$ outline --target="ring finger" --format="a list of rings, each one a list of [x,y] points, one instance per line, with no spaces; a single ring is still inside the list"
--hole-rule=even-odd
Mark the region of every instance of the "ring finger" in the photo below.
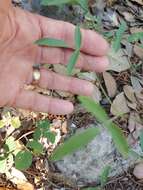
[[[40,69],[40,73],[41,75],[39,81],[37,81],[37,83],[41,88],[57,90],[60,90],[73,93],[74,94],[89,96],[92,94],[94,88],[93,84],[87,81],[78,79],[77,78],[64,76],[58,74],[47,70],[45,69]],[[31,81],[30,81],[32,84],[33,76],[32,78],[33,73],[31,73]]]

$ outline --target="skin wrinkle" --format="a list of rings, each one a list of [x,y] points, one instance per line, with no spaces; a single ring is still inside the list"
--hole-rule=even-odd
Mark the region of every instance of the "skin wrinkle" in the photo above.
[[[36,63],[48,63],[52,64],[59,63],[67,64],[72,52],[72,49],[56,48],[51,48],[39,47],[33,43],[37,40],[42,37],[47,37],[61,39],[66,41],[70,46],[70,47],[74,47],[74,32],[75,26],[61,21],[57,21],[50,19],[24,11],[18,8],[13,8],[9,13],[7,19],[2,22],[6,23],[3,32],[3,40],[4,44],[1,44],[0,49],[1,54],[0,59],[0,107],[4,105],[22,108],[37,111],[50,112],[54,114],[70,114],[73,110],[73,105],[67,100],[65,101],[41,95],[36,92],[23,89],[26,83],[32,82],[32,77],[33,65]],[[88,66],[88,70],[95,71],[101,70],[105,66],[104,61],[106,62],[102,55],[99,59],[96,55],[100,56],[100,54],[106,55],[106,52],[103,50],[99,51],[100,48],[104,49],[106,45],[104,40],[95,33],[88,31],[88,32],[82,29],[83,34],[82,51],[81,55],[76,66],[82,66],[85,70]],[[39,86],[45,86],[52,89],[66,90],[72,93],[83,95],[90,95],[92,90],[91,83],[81,80],[74,78],[70,78],[53,73],[49,71],[43,70],[44,75]],[[101,47],[97,49],[96,43],[96,39]],[[93,63],[97,59],[96,68]],[[87,59],[90,62],[87,66]]]

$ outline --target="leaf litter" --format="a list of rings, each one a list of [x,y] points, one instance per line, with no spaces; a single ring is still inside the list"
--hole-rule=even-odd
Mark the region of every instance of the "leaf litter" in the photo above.
[[[126,114],[128,121],[124,130],[135,138],[136,141],[139,141],[140,133],[143,123],[142,119],[143,113],[143,91],[142,74],[143,70],[142,66],[142,48],[141,46],[143,42],[135,36],[135,34],[143,31],[141,23],[141,15],[143,15],[142,4],[142,0],[130,0],[121,4],[117,1],[113,0],[107,0],[108,5],[103,1],[98,1],[98,3],[90,2],[91,9],[94,16],[100,14],[97,12],[101,12],[105,13],[100,15],[103,23],[103,25],[101,28],[96,28],[100,31],[102,27],[101,33],[108,33],[109,39],[108,37],[109,42],[116,42],[113,47],[113,44],[108,55],[110,62],[110,64],[107,72],[100,76],[100,81],[105,91],[103,94],[102,88],[99,84],[98,78],[93,73],[89,72],[84,73],[81,76],[80,70],[72,71],[73,76],[74,75],[90,81],[95,85],[95,91],[93,97],[94,101],[100,102],[107,108],[108,114],[112,114],[117,117],[120,114]],[[10,135],[16,129],[17,133],[14,133],[13,136],[18,133],[20,137],[27,134],[30,130],[31,133],[34,125],[37,120],[47,118],[52,120],[53,129],[57,134],[57,139],[55,145],[47,144],[47,142],[43,142],[48,149],[48,155],[52,153],[57,144],[61,143],[64,138],[67,138],[71,132],[68,125],[69,119],[66,117],[60,118],[62,117],[56,118],[56,123],[54,120],[56,116],[52,116],[47,114],[40,113],[40,114],[21,111],[22,110],[18,110],[17,115],[11,110],[10,111],[12,118],[16,117],[13,123],[15,129],[12,128],[12,121],[9,126],[5,126],[1,130],[5,132],[5,128],[7,127]],[[59,94],[59,92],[47,92],[42,89],[37,89],[39,93],[49,93],[56,97],[62,97],[67,99],[69,98],[77,104],[75,97],[69,95]],[[118,81],[120,80],[120,76],[123,72],[129,74],[129,81],[125,80],[123,85],[116,81],[118,75]],[[66,75],[66,68],[54,65],[54,67],[50,69],[52,70]],[[140,171],[141,167],[137,165],[134,171],[134,175],[138,178],[142,178]],[[42,172],[39,176],[41,182],[45,176],[47,172]],[[66,48],[67,44],[58,41],[58,45]],[[111,186],[117,185],[120,189],[120,183],[113,182]],[[20,139],[18,147],[23,148],[23,144]],[[5,121],[1,118],[0,125],[3,127]],[[120,24],[125,22],[129,29],[125,29],[125,24],[122,25]],[[41,158],[41,163],[45,162],[46,159]],[[29,176],[28,179],[32,186],[32,181]],[[21,122],[22,128],[18,128],[20,124],[19,118]],[[120,124],[120,120],[116,118],[116,122]],[[79,48],[80,41],[75,45]],[[127,189],[127,184],[125,184],[125,189]],[[123,29],[118,32],[117,34],[118,29]],[[10,168],[13,168],[12,165],[9,165]],[[106,188],[110,189],[107,184]],[[29,134],[26,138],[30,138]],[[35,171],[31,172],[35,175]],[[120,28],[120,25],[124,27]],[[3,109],[0,114],[3,115],[2,113]],[[25,122],[23,125],[23,121]],[[24,129],[26,126],[26,130]],[[14,182],[15,184],[18,182]],[[23,113],[25,116],[24,118]]]

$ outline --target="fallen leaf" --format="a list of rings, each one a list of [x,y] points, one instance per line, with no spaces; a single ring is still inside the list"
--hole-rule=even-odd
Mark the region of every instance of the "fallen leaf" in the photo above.
[[[125,94],[128,99],[129,100],[134,103],[136,103],[135,93],[133,87],[128,85],[124,85],[123,89]]]
[[[114,97],[117,91],[117,85],[115,80],[111,74],[107,72],[104,72],[103,75],[104,80],[108,94],[110,97]]]
[[[139,93],[142,89],[142,87],[140,81],[137,77],[133,76],[131,76],[131,81],[133,88],[135,91],[139,91]]]
[[[141,5],[143,5],[143,0],[132,0],[132,1],[137,3]]]
[[[91,97],[93,100],[99,103],[102,99],[102,96],[100,91],[98,87],[95,85],[94,88],[94,90]]]
[[[34,189],[33,185],[27,182],[25,182],[17,184],[17,188],[20,190],[34,190]]]
[[[138,46],[139,45],[134,45],[134,48],[133,48],[135,55],[137,55],[142,61],[143,57],[143,48]]]
[[[68,128],[67,121],[64,121],[62,124],[61,129],[63,134],[67,134],[68,132]]]
[[[137,103],[133,103],[127,100],[127,103],[128,107],[134,110],[136,110],[137,107]]]
[[[143,163],[140,163],[136,165],[133,171],[134,176],[138,179],[143,179]]]
[[[136,126],[136,123],[135,112],[131,112],[129,118],[128,124],[128,128],[131,133],[135,130]]]
[[[136,90],[135,95],[138,101],[142,106],[143,104],[143,88],[142,91],[137,91]]]
[[[117,72],[121,72],[126,70],[130,68],[130,66],[129,61],[127,57],[124,53],[122,49],[119,49],[119,50],[116,54],[112,48],[111,49],[108,55],[110,63],[108,69],[109,70],[115,71]]]
[[[78,78],[86,80],[93,82],[95,82],[97,78],[97,76],[95,72],[80,72],[77,74]]]
[[[114,100],[111,106],[111,109],[110,110],[113,115],[118,116],[118,115],[128,113],[130,111],[127,105],[126,99],[123,92],[119,94],[118,94]]]

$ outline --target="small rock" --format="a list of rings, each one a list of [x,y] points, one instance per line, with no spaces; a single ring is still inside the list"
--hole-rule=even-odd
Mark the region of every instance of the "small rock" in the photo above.
[[[139,179],[143,179],[143,163],[139,163],[139,164],[135,166],[133,173],[136,178]]]
[[[127,171],[128,168],[133,166],[138,161],[137,159],[133,157],[129,157],[128,159],[124,159],[116,150],[113,144],[112,139],[108,132],[100,125],[101,133],[84,148],[79,150],[75,152],[71,155],[68,155],[61,160],[55,163],[56,167],[60,170],[63,175],[69,177],[69,179],[73,179],[76,180],[77,184],[81,186],[86,185],[90,183],[98,183],[99,181],[102,169],[106,167],[104,166],[110,165],[111,167],[111,171],[109,175],[109,177],[114,177],[112,176],[120,175],[122,172]],[[137,142],[133,145],[132,146],[134,151],[135,151],[139,154],[143,153],[142,152],[140,147],[137,143]],[[86,127],[90,127],[90,124],[89,126]]]

